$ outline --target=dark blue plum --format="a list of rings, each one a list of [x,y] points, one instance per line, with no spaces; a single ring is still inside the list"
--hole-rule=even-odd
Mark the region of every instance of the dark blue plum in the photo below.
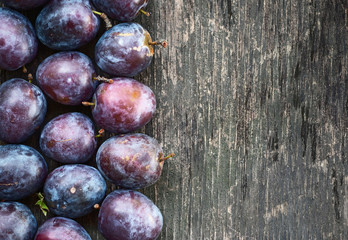
[[[37,222],[34,216],[28,207],[23,204],[16,202],[0,202],[0,240],[32,240],[35,234],[37,227]]]
[[[92,109],[93,117],[98,126],[110,132],[117,133],[128,133],[140,128],[147,124],[151,119],[156,109],[156,101],[155,96],[151,89],[145,85],[131,78],[113,78],[113,83],[103,83],[99,85],[93,97],[94,105]]]
[[[35,31],[31,23],[25,16],[21,14],[16,11],[5,8],[0,8],[0,69],[8,70],[12,71],[18,69],[24,65],[32,61],[35,57],[37,53],[38,47],[38,42],[36,36]]]
[[[22,79],[16,78],[5,82],[0,85],[0,140],[10,143],[19,143],[24,141],[29,138],[42,123],[46,114],[47,106],[46,100],[40,89],[34,85]]]
[[[134,189],[144,188],[153,184],[159,179],[163,168],[164,160],[162,148],[156,139],[144,134],[138,133],[134,134],[129,134],[117,136],[110,138],[101,145],[97,153],[96,160],[98,168],[105,177],[114,184],[123,188]]]
[[[43,153],[47,156],[61,163],[82,163],[88,161],[94,153],[97,147],[97,143],[95,137],[95,132],[93,123],[86,115],[75,112],[73,113],[69,113],[63,114],[53,119],[48,123],[47,123],[42,132],[40,138],[40,146]]]
[[[54,217],[44,222],[39,228],[35,236],[34,240],[91,240],[91,238],[84,228],[74,220],[62,217]]]
[[[86,44],[96,37],[100,24],[98,18],[92,11],[89,1],[75,0],[52,0],[49,4],[44,7],[36,19],[36,29],[38,38],[43,44],[52,49],[59,50],[71,50],[76,49]]]
[[[70,165],[65,165],[57,168],[49,174],[45,183],[44,188],[45,199],[50,211],[59,216],[74,218],[83,216],[89,213],[94,209],[94,205],[100,202],[104,198],[106,191],[106,185],[105,181],[97,169],[86,165],[78,164],[74,164]]]
[[[47,3],[50,0],[0,0],[0,2],[4,3],[6,6],[17,9],[26,10],[32,9],[43,5]]]
[[[148,198],[144,195],[138,192],[130,190],[116,190],[108,195],[103,202],[98,217],[98,227],[103,236],[108,240],[152,240],[157,239],[162,229],[163,223],[163,218],[161,213],[157,206]]]
[[[85,55],[79,52],[74,51],[72,52],[62,52],[52,55],[44,60],[38,67],[36,74],[37,81],[41,89],[51,98],[55,101],[67,105],[80,105],[82,101],[86,101],[91,98],[97,86],[97,82],[93,79],[96,74],[92,61]]]
[[[131,21],[136,18],[140,10],[146,7],[148,3],[148,0],[92,0],[93,4],[95,5],[97,9],[106,14],[111,18],[122,22],[127,22]]]
[[[113,76],[119,76],[132,77],[138,74],[147,68],[151,62],[154,52],[153,45],[163,44],[164,43],[153,42],[147,30],[146,30],[140,25],[136,23],[122,23],[117,25],[116,25],[104,33],[97,43],[95,49],[95,60],[98,66],[104,71]]]
[[[48,173],[47,165],[44,159],[39,152],[29,146],[12,144],[14,145],[4,145],[0,146],[0,200],[19,200],[32,194],[39,190],[43,185]]]

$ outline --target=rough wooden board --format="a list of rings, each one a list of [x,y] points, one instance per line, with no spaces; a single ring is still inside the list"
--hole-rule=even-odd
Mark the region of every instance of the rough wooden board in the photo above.
[[[143,17],[137,19],[152,33],[153,38],[164,38],[168,40],[168,50],[157,50],[152,66],[137,78],[151,87],[157,95],[158,109],[151,123],[142,130],[162,142],[164,149],[178,155],[166,163],[161,180],[157,184],[142,191],[154,201],[163,212],[165,223],[160,239],[346,239],[348,235],[348,170],[347,163],[348,149],[348,78],[347,74],[348,4],[345,0],[310,0],[306,1],[256,0],[241,1],[233,0],[185,0],[168,1],[152,0],[148,8],[152,15],[148,20]],[[87,218],[79,219],[94,239],[99,240],[103,239],[96,229],[96,212]],[[49,118],[67,110],[52,102]],[[46,49],[30,67],[33,71],[39,62],[50,52]],[[2,81],[22,74],[1,72]],[[38,133],[27,144],[37,147]],[[86,109],[69,107],[69,111],[82,111],[88,113]],[[92,56],[93,50],[84,47],[83,51]],[[41,223],[44,217],[34,210]],[[32,206],[35,199],[28,199],[28,203]],[[51,169],[57,165],[50,163]]]

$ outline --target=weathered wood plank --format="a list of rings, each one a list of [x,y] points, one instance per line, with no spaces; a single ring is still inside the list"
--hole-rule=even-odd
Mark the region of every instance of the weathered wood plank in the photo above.
[[[348,235],[348,169],[347,165],[348,125],[348,50],[348,2],[341,0],[271,0],[252,0],[248,1],[224,0],[186,0],[166,1],[154,0],[149,3],[150,19],[142,18],[137,19],[152,33],[153,37],[168,39],[168,50],[157,50],[153,63],[148,70],[135,78],[150,86],[157,95],[158,109],[151,123],[141,130],[161,141],[165,150],[178,154],[175,158],[166,162],[161,180],[157,184],[142,191],[158,205],[164,216],[165,225],[160,239],[345,239]],[[96,229],[96,212],[87,218],[79,219],[95,240],[103,239]],[[80,108],[65,108],[50,102],[48,119],[66,111],[82,111],[88,114],[88,110]],[[34,72],[39,62],[52,52],[44,48],[38,59],[28,67]],[[1,71],[1,81],[17,76],[23,76],[18,71],[13,73]],[[37,147],[38,133],[27,144]],[[93,57],[93,48],[87,47],[82,50]],[[44,220],[38,211],[34,210],[40,222]],[[28,199],[27,203],[33,208],[34,199]],[[55,163],[50,163],[50,168],[57,167]]]

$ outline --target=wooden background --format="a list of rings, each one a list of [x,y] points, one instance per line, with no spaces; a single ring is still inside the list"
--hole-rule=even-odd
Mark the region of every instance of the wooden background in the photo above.
[[[348,64],[348,2],[344,0],[179,0],[173,1],[151,0],[147,9],[153,14],[149,18],[141,15],[136,21],[144,25],[155,39],[168,39],[168,50],[158,49],[148,70],[135,78],[151,87],[156,94],[158,107],[152,122],[140,130],[158,139],[166,152],[175,152],[176,156],[165,164],[161,179],[157,184],[142,191],[158,205],[164,215],[164,226],[160,239],[217,239],[348,239],[348,231]],[[62,112],[79,111],[91,115],[88,108],[62,106],[49,101],[46,122]],[[97,211],[86,217],[77,219],[86,229],[94,240],[103,240],[96,226]],[[41,45],[39,55],[34,62],[28,65],[30,71],[35,72],[37,65],[52,52]],[[29,205],[41,224],[45,218],[34,205],[36,199],[32,197],[23,201]],[[1,71],[1,81],[24,75],[20,71],[12,72]],[[92,57],[95,41],[80,50]],[[39,132],[24,144],[38,147]],[[33,20],[39,10],[24,13]],[[59,165],[48,159],[50,170]],[[95,166],[94,158],[87,163]],[[109,192],[116,187],[109,185]]]

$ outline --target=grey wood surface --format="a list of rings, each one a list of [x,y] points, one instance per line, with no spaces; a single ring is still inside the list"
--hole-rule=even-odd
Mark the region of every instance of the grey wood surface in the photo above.
[[[164,226],[160,239],[313,239],[348,239],[348,55],[348,2],[344,0],[180,0],[171,1],[151,0],[147,9],[153,14],[148,18],[141,16],[136,20],[147,28],[155,39],[168,39],[168,49],[157,49],[153,62],[148,70],[135,78],[151,87],[156,95],[158,107],[154,118],[142,131],[158,139],[163,145],[164,151],[176,153],[176,157],[166,162],[160,182],[141,191],[157,204],[164,216]],[[95,240],[103,239],[96,226],[97,211],[86,217],[78,220]],[[81,111],[90,115],[89,109],[78,107],[63,107],[50,101],[46,122],[61,113],[71,111]],[[41,47],[39,55],[28,67],[34,73],[38,64],[53,51]],[[34,206],[35,197],[22,201],[30,205],[41,224],[45,218]],[[23,75],[20,71],[10,72],[1,71],[1,81]],[[80,50],[93,57],[93,46],[95,42]],[[37,147],[38,133],[25,143]],[[49,160],[50,170],[59,165]],[[33,19],[34,13],[25,13]],[[109,184],[109,191],[116,188]],[[95,165],[93,158],[88,164]],[[112,135],[107,134],[103,140]]]

